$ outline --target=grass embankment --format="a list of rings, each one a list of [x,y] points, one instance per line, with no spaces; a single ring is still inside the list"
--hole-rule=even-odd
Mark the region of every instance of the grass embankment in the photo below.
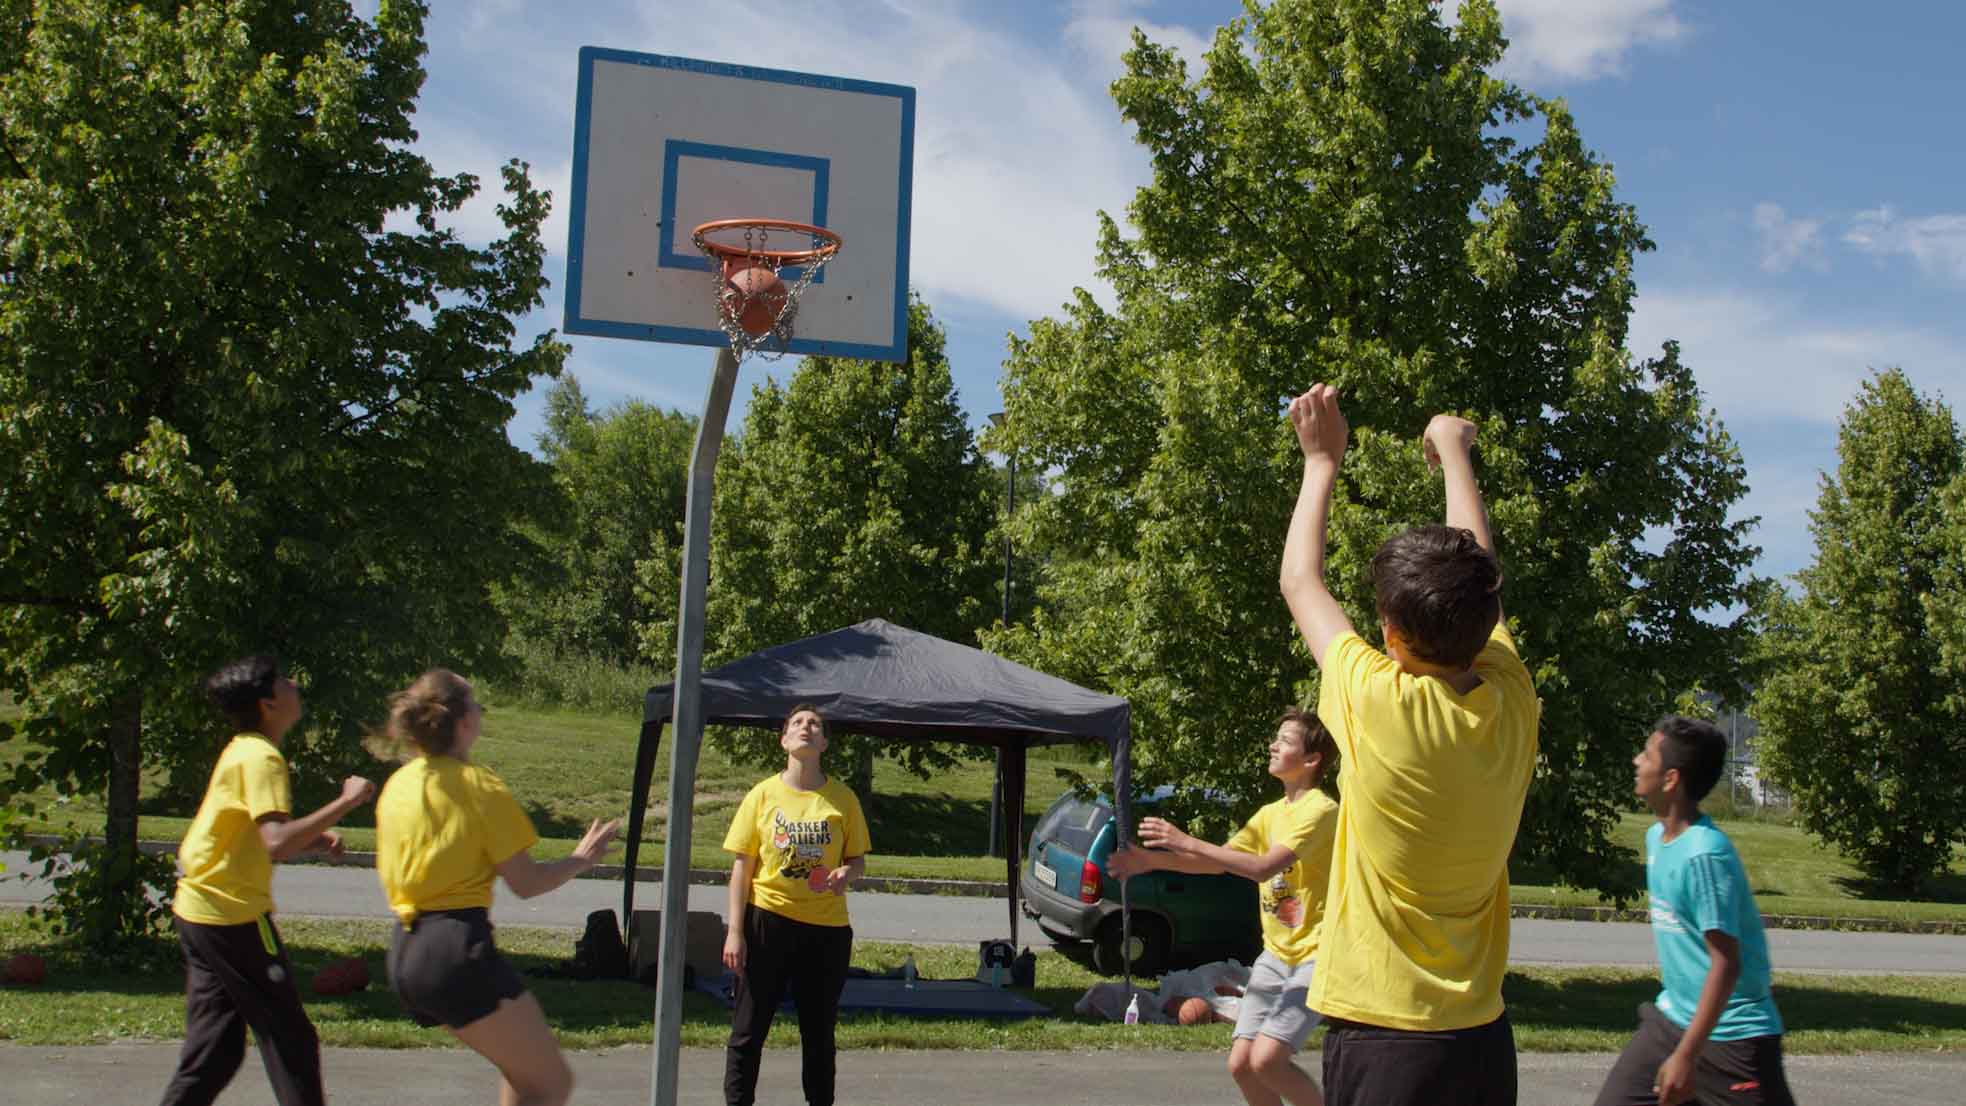
[[[591,818],[625,814],[640,716],[511,707],[493,700],[476,758],[496,769],[528,808],[543,838],[540,855],[565,855]],[[1002,862],[985,856],[992,762],[976,758],[924,781],[889,763],[877,765],[875,794],[868,803],[875,850],[868,867],[871,876],[1002,881]],[[1877,896],[1852,865],[1793,826],[1773,821],[1721,816],[1746,861],[1762,913],[1843,919],[1966,922],[1966,858],[1933,887],[1928,901],[1904,902]],[[694,807],[692,867],[727,868],[729,858],[717,847],[742,796],[766,770],[734,763],[706,744],[700,761]],[[1030,764],[1025,832],[1064,788],[1057,769],[1076,770],[1096,779],[1104,772],[1091,748],[1036,749]],[[1515,872],[1514,903],[1564,906],[1601,906],[1595,892],[1547,885],[1547,877],[1527,870]],[[102,813],[99,799],[46,803],[30,828],[100,830]],[[661,864],[669,756],[664,743],[639,863],[649,868]],[[188,824],[189,803],[150,799],[145,805],[141,831],[146,839],[176,841]],[[349,848],[365,851],[373,846],[372,815],[365,807],[343,827]],[[1650,819],[1627,813],[1616,834],[1619,841],[1639,848]],[[298,802],[324,800],[334,781],[296,780]],[[23,752],[14,743],[0,743],[0,771]],[[773,739],[766,731],[745,731],[747,739],[769,746]]]
[[[90,1044],[130,1038],[175,1039],[183,1030],[182,974],[172,946],[162,941],[153,968],[111,973],[41,945],[42,938],[18,912],[0,911],[0,957],[31,949],[49,956],[49,981],[36,988],[0,988],[0,1038],[23,1044]],[[1039,952],[1035,998],[1054,1013],[1016,1021],[845,1016],[838,1033],[841,1048],[993,1049],[1127,1049],[1227,1051],[1230,1027],[1125,1026],[1072,1014],[1073,1003],[1100,977],[1061,952]],[[1956,978],[1776,975],[1783,1017],[1795,1029],[1784,1044],[1791,1053],[1966,1049],[1966,990]],[[1656,995],[1657,978],[1647,973],[1600,970],[1516,969],[1503,985],[1519,1047],[1526,1051],[1612,1051],[1622,1047],[1633,1029],[1636,1005]],[[384,923],[291,919],[281,922],[314,1023],[327,1046],[452,1047],[447,1033],[416,1028],[380,983],[356,995],[321,999],[304,990],[314,973],[337,957],[362,956],[376,981],[383,978]],[[586,1048],[647,1044],[653,992],[636,984],[532,977],[528,981],[567,1047]],[[861,942],[855,945],[854,964],[875,971],[895,967],[911,952],[925,978],[962,978],[974,971],[974,953],[961,949]],[[499,944],[521,972],[546,971],[563,964],[572,944],[567,932],[499,927]],[[694,992],[684,996],[683,1045],[721,1046],[729,1029],[729,1011],[713,998]],[[771,1047],[796,1047],[796,1019],[781,1017],[771,1033]]]

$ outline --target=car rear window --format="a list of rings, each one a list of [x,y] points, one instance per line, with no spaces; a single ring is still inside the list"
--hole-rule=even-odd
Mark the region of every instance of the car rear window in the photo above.
[[[1112,818],[1112,811],[1105,803],[1068,798],[1060,801],[1047,814],[1036,830],[1035,836],[1041,841],[1053,841],[1083,856],[1088,855],[1099,833]]]

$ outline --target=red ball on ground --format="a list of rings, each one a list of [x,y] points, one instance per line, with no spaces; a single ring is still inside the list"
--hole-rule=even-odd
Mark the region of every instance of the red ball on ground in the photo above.
[[[328,965],[316,973],[311,984],[314,993],[324,996],[336,996],[349,994],[365,989],[370,983],[369,971],[365,962],[358,958],[344,958]]]
[[[759,337],[770,331],[785,306],[786,290],[783,281],[766,266],[754,266],[737,271],[728,278],[729,285],[736,298],[732,312],[741,328],[752,337]]]
[[[1179,1024],[1189,1026],[1211,1022],[1214,1018],[1214,1009],[1206,999],[1199,997],[1191,997],[1181,1004],[1177,1017]]]
[[[33,986],[41,984],[46,978],[46,962],[37,955],[29,953],[20,953],[9,958],[5,965],[5,981],[13,984]]]

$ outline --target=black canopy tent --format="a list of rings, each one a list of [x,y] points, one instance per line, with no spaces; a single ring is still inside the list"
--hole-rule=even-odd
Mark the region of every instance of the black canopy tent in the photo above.
[[[706,723],[778,728],[793,706],[803,702],[816,705],[832,729],[900,741],[958,741],[1002,749],[1006,816],[1001,819],[1009,894],[1010,936],[1016,942],[1019,923],[1019,874],[1027,750],[1033,746],[1102,739],[1111,754],[1122,839],[1129,824],[1130,707],[1126,699],[1094,692],[983,651],[874,619],[842,629],[774,646],[702,674],[702,717]],[[624,861],[624,922],[632,921],[637,857],[661,733],[673,713],[673,685],[661,685],[648,691],[635,766]]]

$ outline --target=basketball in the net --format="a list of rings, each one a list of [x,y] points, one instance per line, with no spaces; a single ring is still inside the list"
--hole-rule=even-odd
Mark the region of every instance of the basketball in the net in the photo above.
[[[785,305],[786,289],[781,279],[766,266],[754,266],[737,271],[729,277],[729,284],[735,296],[732,313],[740,327],[751,337],[760,337],[772,329]]]

